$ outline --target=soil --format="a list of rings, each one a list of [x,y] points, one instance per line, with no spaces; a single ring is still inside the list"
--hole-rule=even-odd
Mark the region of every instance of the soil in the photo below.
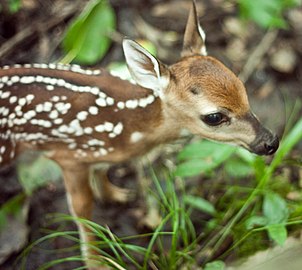
[[[262,121],[282,136],[289,112],[298,101],[302,102],[302,50],[301,46],[302,36],[302,10],[298,8],[286,13],[286,18],[289,22],[289,29],[279,30],[272,43],[262,44],[264,52],[260,58],[250,59],[253,51],[260,46],[266,36],[266,32],[253,24],[242,30],[236,6],[221,0],[199,1],[200,21],[207,34],[207,46],[209,54],[218,58],[238,74],[245,70],[247,61],[257,62],[245,81],[252,107]],[[48,0],[44,1],[34,0],[23,0],[23,7],[16,14],[10,14],[7,9],[7,5],[2,5],[0,20],[0,66],[18,63],[52,62],[57,60],[63,55],[59,45],[65,29],[72,18],[82,10],[86,1]],[[151,36],[152,40],[161,48],[158,52],[159,58],[167,64],[177,61],[179,54],[190,1],[132,0],[112,0],[111,3],[116,13],[118,24],[113,44],[105,58],[94,67],[105,66],[112,61],[124,61],[119,37],[125,36],[150,39],[150,35],[141,24],[135,20],[138,16],[154,29],[160,31],[158,36]],[[62,181],[54,181],[40,188],[30,196],[27,223],[28,229],[28,243],[32,243],[50,231],[77,230],[73,222],[52,223],[48,215],[52,213],[68,213],[64,189]],[[114,233],[120,236],[140,234],[149,230],[141,224],[145,204],[140,195],[134,202],[123,205],[98,203],[94,220],[100,224],[107,224]],[[26,270],[36,269],[45,262],[67,256],[61,249],[74,246],[75,242],[62,238],[55,238],[38,245],[27,255]],[[0,205],[23,190],[16,177],[14,164],[0,174]],[[139,190],[135,173],[127,163],[121,167],[117,167],[111,170],[112,179],[120,185],[129,187],[135,190]],[[0,266],[0,270],[20,269],[20,261],[16,262],[22,250],[11,254]],[[72,269],[81,266],[81,262],[58,265],[54,269]],[[165,38],[167,31],[173,31],[178,34],[175,42]],[[66,16],[61,19],[56,10],[62,10],[62,14],[66,11]],[[79,255],[79,251],[71,249],[67,254]],[[288,67],[283,67],[283,61],[290,62]],[[301,143],[295,151],[299,153],[302,147]],[[300,110],[295,117],[298,118],[302,115]],[[126,172],[119,176],[121,170]],[[51,20],[52,26],[46,23]],[[14,39],[19,34],[19,40]]]

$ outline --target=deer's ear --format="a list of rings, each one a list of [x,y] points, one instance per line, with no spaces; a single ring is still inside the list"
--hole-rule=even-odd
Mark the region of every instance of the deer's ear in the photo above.
[[[184,36],[183,48],[181,54],[182,57],[196,55],[196,54],[203,55],[207,55],[207,53],[205,43],[205,33],[199,23],[199,21],[196,6],[195,1],[193,0],[188,19]]]
[[[169,83],[169,71],[167,67],[163,64],[158,61],[155,57],[133,40],[127,39],[123,39],[123,48],[128,68],[134,80],[141,86],[145,88],[151,89],[159,95],[161,95]]]

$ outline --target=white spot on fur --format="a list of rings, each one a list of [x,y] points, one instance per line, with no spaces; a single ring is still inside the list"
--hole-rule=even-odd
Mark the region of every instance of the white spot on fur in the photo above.
[[[138,100],[127,100],[125,104],[126,108],[131,109],[136,109],[138,105]]]
[[[125,107],[125,103],[121,101],[120,100],[117,104],[117,107],[120,109],[124,109]]]
[[[133,132],[130,136],[130,142],[132,143],[136,143],[143,139],[144,136],[143,133],[136,131],[137,132]]]
[[[54,90],[54,86],[52,85],[48,85],[47,84],[46,89],[50,91]]]
[[[106,107],[107,105],[106,100],[103,98],[97,98],[99,99],[95,99],[97,100],[95,101],[97,105],[101,106],[102,107]]]
[[[78,113],[76,117],[77,117],[78,120],[83,121],[87,119],[88,113],[87,111],[82,111]]]
[[[97,115],[98,113],[98,108],[95,106],[91,106],[90,108],[89,106],[88,112],[92,115]]]
[[[87,134],[92,134],[93,132],[93,128],[89,127],[85,127],[84,129],[84,133]]]

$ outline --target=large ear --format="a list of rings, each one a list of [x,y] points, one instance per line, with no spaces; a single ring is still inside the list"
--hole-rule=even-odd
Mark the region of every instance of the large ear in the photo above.
[[[123,41],[123,48],[128,68],[134,80],[141,86],[145,88],[151,89],[157,93],[155,94],[161,95],[169,83],[169,71],[167,67],[161,63],[151,54],[137,43],[135,41],[125,38]]]
[[[183,49],[181,53],[182,57],[195,55],[198,54],[203,55],[207,55],[207,53],[205,45],[205,33],[201,27],[200,25],[196,8],[195,0],[193,0],[188,19],[184,36]]]

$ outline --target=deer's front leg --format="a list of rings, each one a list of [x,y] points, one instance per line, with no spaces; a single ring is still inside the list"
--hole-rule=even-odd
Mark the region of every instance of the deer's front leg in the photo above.
[[[73,166],[64,164],[63,162],[59,163],[62,167],[64,182],[66,187],[67,197],[69,209],[72,215],[77,218],[83,218],[91,220],[93,207],[93,194],[89,182],[89,166],[82,164],[73,164]],[[85,259],[88,269],[93,270],[109,269],[98,265],[102,262],[97,262],[98,260],[96,256],[97,255],[95,251],[92,246],[95,239],[93,235],[87,227],[83,223],[76,221],[78,227],[81,243],[81,247],[82,255]]]

